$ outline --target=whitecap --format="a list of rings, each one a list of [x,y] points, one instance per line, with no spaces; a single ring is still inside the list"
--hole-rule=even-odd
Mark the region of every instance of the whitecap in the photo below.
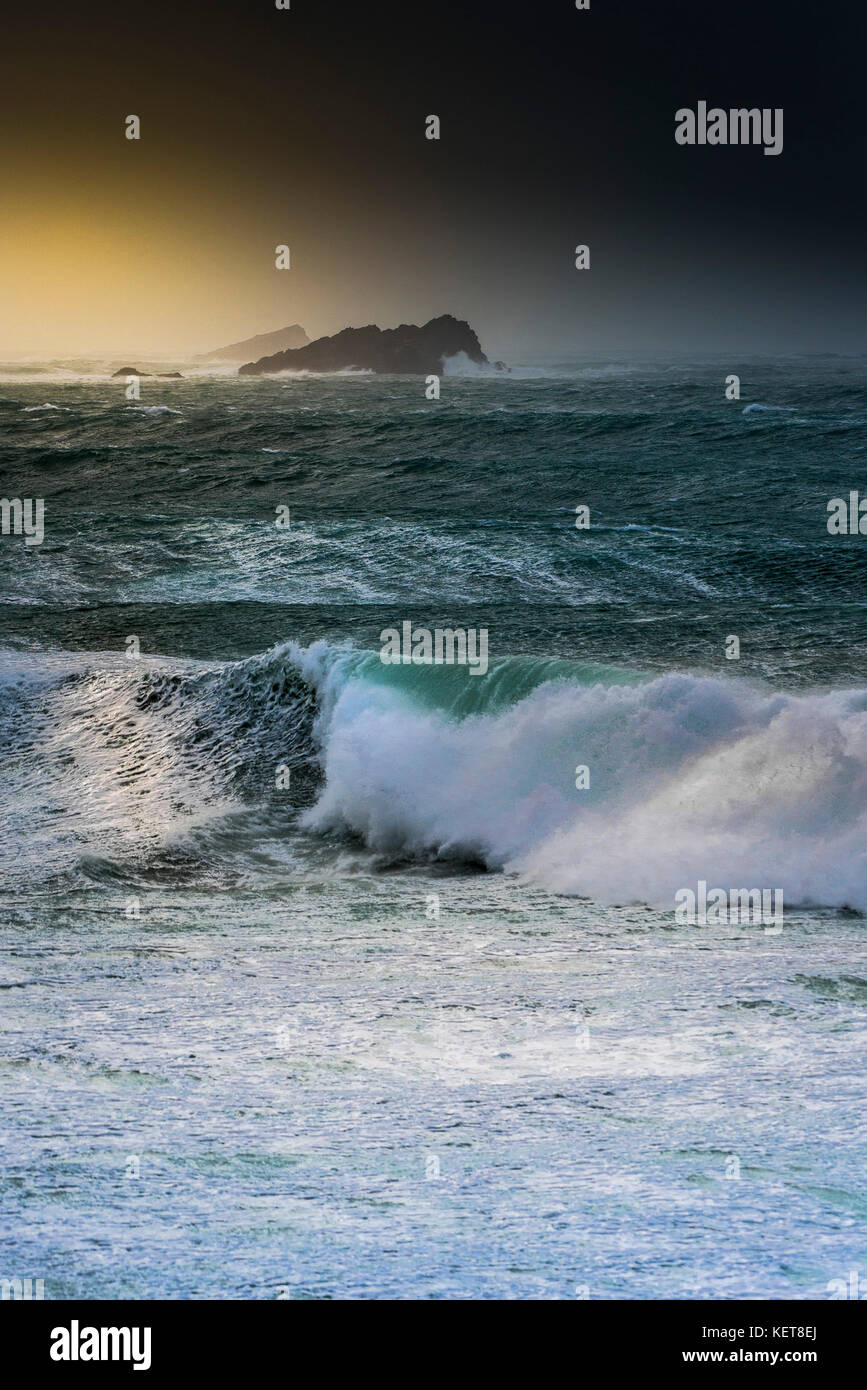
[[[376,851],[480,858],[491,868],[510,871],[557,893],[586,895],[605,903],[639,901],[673,909],[677,889],[700,881],[781,887],[786,902],[867,908],[867,690],[799,696],[762,691],[741,682],[673,673],[634,685],[556,681],[543,685],[509,709],[460,719],[414,704],[410,688],[401,688],[402,671],[390,670],[387,684],[332,668],[319,677],[319,738],[326,781],[321,796],[302,821],[317,831],[350,830]],[[573,771],[579,763],[592,768],[591,789],[576,791]]]

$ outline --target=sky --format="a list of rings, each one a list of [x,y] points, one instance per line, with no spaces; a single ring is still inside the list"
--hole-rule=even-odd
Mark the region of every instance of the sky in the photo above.
[[[26,7],[21,1],[5,20],[0,74],[0,358],[115,355],[179,358],[299,321],[311,337],[374,321],[385,327],[448,313],[470,320],[490,357],[525,361],[596,352],[863,351],[867,277],[863,250],[865,134],[859,103],[867,27],[864,5],[770,1],[596,0],[583,12],[570,0],[440,0],[430,6],[385,0],[294,0],[285,12],[267,0],[150,0],[146,6],[50,0]],[[684,147],[675,143],[675,112],[703,100],[718,107],[784,108],[784,149],[776,158],[755,147]],[[290,245],[291,269],[275,269],[275,247]],[[441,140],[425,139],[426,116],[440,116]],[[141,119],[141,140],[125,139],[125,117]],[[590,246],[590,270],[574,268],[578,244]]]

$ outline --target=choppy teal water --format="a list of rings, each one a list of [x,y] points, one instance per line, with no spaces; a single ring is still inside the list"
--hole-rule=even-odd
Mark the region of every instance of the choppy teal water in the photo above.
[[[830,1282],[867,1269],[863,1134],[867,879],[867,537],[828,535],[827,501],[867,487],[864,359],[822,357],[748,362],[581,362],[501,376],[445,377],[436,403],[419,380],[362,376],[142,380],[140,403],[80,363],[0,372],[2,495],[45,499],[45,541],[0,537],[3,789],[0,807],[0,1058],[5,1222],[0,1277],[44,1278],[47,1297],[827,1297]],[[488,629],[491,670],[382,665],[379,632],[403,623]],[[673,895],[698,883],[784,889],[784,926],[678,924]],[[723,398],[729,372],[742,375],[742,400]],[[575,529],[577,505],[590,506],[590,529]]]

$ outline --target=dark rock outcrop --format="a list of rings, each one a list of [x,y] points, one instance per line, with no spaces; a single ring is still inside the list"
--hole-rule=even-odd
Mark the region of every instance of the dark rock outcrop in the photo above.
[[[298,323],[270,333],[260,334],[199,356],[198,361],[225,361],[245,363],[268,354],[274,354],[281,351],[303,347],[310,341],[304,329]]]
[[[374,372],[429,375],[441,373],[444,359],[463,353],[475,364],[484,365],[488,362],[475,333],[467,322],[458,320],[450,315],[443,315],[422,326],[402,325],[394,329],[383,330],[374,325],[361,328],[348,328],[331,337],[323,337],[301,348],[281,352],[245,364],[239,370],[240,374],[262,374],[290,370],[308,370],[314,372],[333,372],[347,369],[370,370]]]
[[[177,372],[158,373],[154,374],[143,372],[137,368],[129,367],[124,367],[113,373],[111,379],[115,379],[132,376],[147,378],[156,375],[156,377],[166,379],[183,379],[181,373]]]

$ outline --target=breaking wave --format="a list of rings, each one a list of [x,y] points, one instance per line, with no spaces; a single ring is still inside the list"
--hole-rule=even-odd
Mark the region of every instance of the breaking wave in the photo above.
[[[0,717],[15,794],[2,841],[11,866],[19,852],[22,815],[50,869],[99,855],[137,862],[196,836],[241,834],[250,854],[257,850],[252,826],[267,826],[269,835],[301,832],[352,838],[377,854],[402,858],[467,860],[519,875],[551,890],[607,902],[671,906],[677,889],[703,880],[717,885],[782,888],[786,902],[867,909],[867,689],[802,695],[769,691],[743,682],[679,673],[660,676],[551,659],[511,657],[492,662],[486,678],[472,679],[463,667],[383,666],[377,654],[318,642],[305,649],[289,643],[250,660],[225,664],[99,663],[74,658],[35,679],[39,658],[20,658],[1,689]],[[275,769],[291,768],[291,791],[275,790]],[[576,769],[589,768],[589,788],[576,788]],[[15,731],[27,727],[27,749]]]
[[[669,906],[677,889],[702,879],[714,884],[782,887],[787,902],[867,908],[867,689],[799,696],[763,691],[740,682],[677,673],[649,679],[585,670],[552,672],[541,662],[536,687],[528,664],[510,660],[483,680],[467,681],[437,708],[419,702],[413,684],[428,671],[403,671],[407,684],[355,678],[330,694],[319,723],[325,787],[304,822],[320,830],[350,829],[382,852],[472,857],[494,868],[517,872],[550,889],[613,903],[636,901]],[[492,708],[466,712],[459,707],[481,684],[490,692]],[[589,768],[589,789],[576,790],[576,768]],[[514,702],[505,696],[514,681]]]

